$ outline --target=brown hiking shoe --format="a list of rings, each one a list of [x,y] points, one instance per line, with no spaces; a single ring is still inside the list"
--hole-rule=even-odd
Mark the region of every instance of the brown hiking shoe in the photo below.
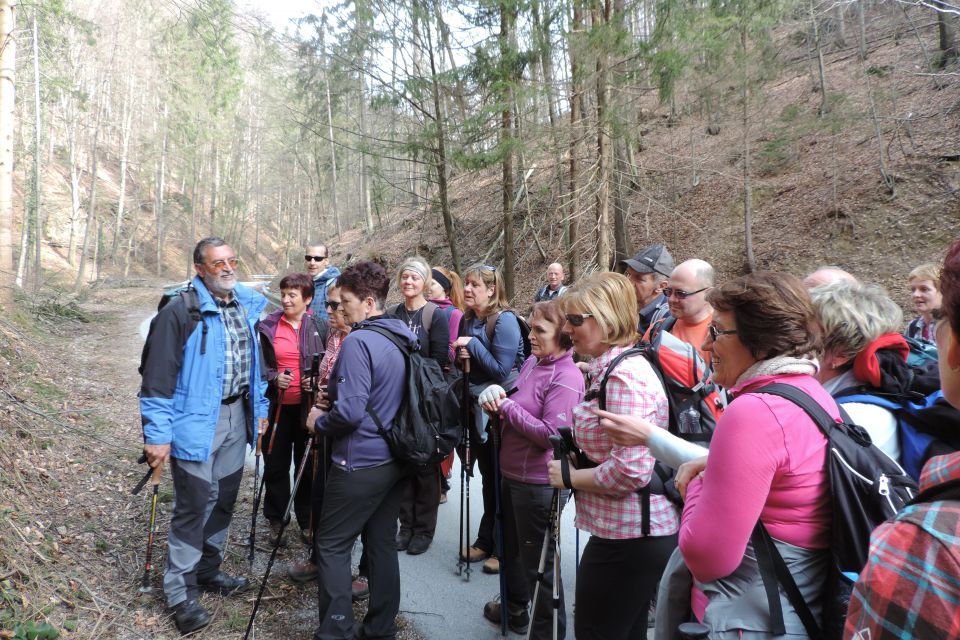
[[[472,546],[467,549],[462,549],[460,555],[463,560],[468,560],[471,562],[478,562],[489,557],[490,553],[474,546]]]
[[[318,575],[318,569],[316,565],[308,561],[295,564],[289,565],[287,573],[291,580],[298,583],[305,583],[317,579]]]

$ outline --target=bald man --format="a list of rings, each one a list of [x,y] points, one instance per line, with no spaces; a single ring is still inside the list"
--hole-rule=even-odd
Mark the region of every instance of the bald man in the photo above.
[[[552,263],[547,267],[546,277],[547,283],[537,291],[534,298],[534,302],[553,300],[563,294],[567,287],[562,284],[565,277],[563,267],[558,263]]]
[[[710,363],[710,354],[702,349],[713,314],[713,309],[706,299],[706,294],[714,286],[714,271],[711,265],[703,260],[691,259],[680,264],[672,271],[668,281],[668,285],[662,292],[668,299],[669,308],[675,322],[667,320],[663,325],[670,333],[695,347],[706,362]],[[651,331],[649,329],[644,339],[649,339]]]
[[[835,282],[848,282],[852,284],[858,284],[858,280],[853,275],[839,267],[833,266],[822,266],[817,269],[805,277],[802,282],[807,289],[812,289],[818,286]]]

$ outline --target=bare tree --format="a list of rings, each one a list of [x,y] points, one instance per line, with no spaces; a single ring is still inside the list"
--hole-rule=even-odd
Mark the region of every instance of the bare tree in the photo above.
[[[15,23],[15,8],[12,0],[0,0],[0,304],[9,307],[13,299],[13,242],[12,237],[13,215],[13,180],[15,105],[15,64],[16,42],[14,35]]]

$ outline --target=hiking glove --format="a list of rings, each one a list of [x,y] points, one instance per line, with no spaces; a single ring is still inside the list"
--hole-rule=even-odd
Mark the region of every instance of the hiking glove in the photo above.
[[[502,398],[506,398],[506,392],[500,385],[492,384],[485,388],[480,394],[478,398],[478,404],[481,406],[488,403],[497,403]]]

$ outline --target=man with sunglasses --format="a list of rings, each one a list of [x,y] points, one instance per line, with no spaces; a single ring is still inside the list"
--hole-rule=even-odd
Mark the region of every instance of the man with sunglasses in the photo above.
[[[199,590],[229,595],[249,589],[247,578],[231,576],[221,571],[229,526],[240,485],[246,448],[266,426],[268,404],[265,398],[266,384],[261,377],[260,351],[254,326],[268,301],[260,293],[237,283],[238,258],[222,238],[210,237],[202,239],[194,248],[195,275],[189,297],[183,294],[162,308],[152,322],[142,356],[140,402],[145,455],[152,468],[170,461],[175,497],[168,536],[168,558],[163,583],[167,605],[172,609],[176,626],[183,635],[209,625],[210,615],[198,602]],[[196,308],[187,302],[187,297],[196,300]]]
[[[670,315],[667,299],[662,293],[663,288],[667,286],[667,281],[674,266],[673,258],[664,245],[656,244],[642,249],[632,258],[620,261],[624,268],[624,274],[632,283],[637,296],[639,311],[638,334],[645,334],[650,325]]]
[[[329,256],[327,246],[321,243],[313,243],[305,246],[304,264],[305,272],[314,279],[315,294],[309,308],[312,312],[319,328],[326,327],[329,318],[326,304],[329,288],[341,273],[337,267],[329,264]]]
[[[714,286],[714,271],[711,265],[703,260],[691,259],[680,264],[671,272],[667,287],[662,291],[667,300],[673,319],[660,322],[651,326],[644,339],[650,339],[654,331],[665,330],[696,348],[706,363],[710,364],[710,353],[702,349],[713,315],[713,309],[706,299],[706,293]]]

